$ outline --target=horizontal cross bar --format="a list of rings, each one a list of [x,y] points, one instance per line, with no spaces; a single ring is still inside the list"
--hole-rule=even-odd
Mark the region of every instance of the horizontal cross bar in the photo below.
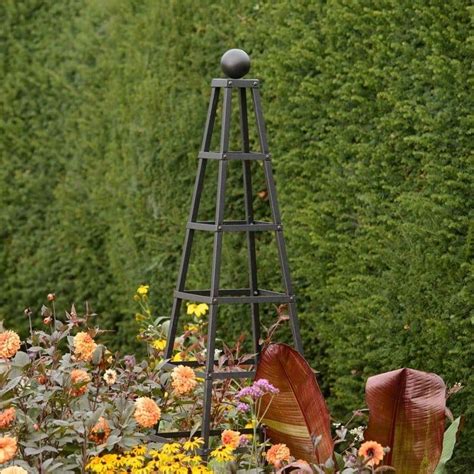
[[[229,379],[250,378],[254,378],[256,373],[255,371],[230,371],[228,372],[213,372],[211,375],[213,379]]]
[[[218,78],[214,78],[211,83],[211,87],[220,88],[258,88],[261,82],[257,79],[244,79]]]
[[[200,362],[195,360],[189,361],[173,361],[171,360],[165,363],[164,366],[166,368],[172,368],[177,366],[182,365],[190,367],[202,367],[206,365],[206,361]],[[256,364],[255,359],[249,359],[244,363],[238,365],[240,366],[251,366]],[[229,362],[227,361],[222,364],[222,366],[229,366]],[[219,362],[215,360],[213,364],[218,366]]]
[[[200,151],[197,157],[202,159],[225,160],[239,160],[243,161],[248,160],[261,160],[270,159],[270,154],[266,154],[254,152],[246,152],[236,151],[220,152],[204,151]]]
[[[208,221],[188,222],[187,227],[189,229],[199,230],[213,232],[219,231],[230,232],[245,232],[250,231],[254,232],[259,231],[273,231],[282,230],[281,224],[275,224],[270,222],[258,221],[248,223],[242,220],[243,221],[225,221],[221,224],[217,224],[213,221]]]
[[[179,291],[175,290],[174,295],[177,298],[184,300],[200,302],[211,304],[235,304],[258,303],[285,303],[294,302],[295,300],[294,296],[278,292],[260,289],[255,291],[248,289],[224,290],[219,290],[218,296],[215,297],[211,297],[210,290],[191,290]]]
[[[177,431],[175,432],[160,432],[157,434],[153,434],[149,436],[150,441],[169,442],[169,439],[185,438],[189,438],[191,435],[191,431]],[[210,436],[219,436],[223,432],[225,428],[221,429],[214,429],[210,430]],[[241,428],[237,430],[242,434],[253,434],[253,428]],[[198,431],[193,432],[193,437],[196,436],[198,437],[201,433],[201,430],[196,430]],[[159,440],[160,437],[163,440]]]

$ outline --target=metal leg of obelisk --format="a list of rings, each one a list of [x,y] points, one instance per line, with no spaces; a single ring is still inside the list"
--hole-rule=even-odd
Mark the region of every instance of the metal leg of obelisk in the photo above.
[[[244,195],[246,224],[253,224],[254,220],[253,209],[253,200],[251,170],[251,163],[248,161],[242,161],[243,173]],[[246,234],[248,253],[249,277],[249,287],[252,294],[258,295],[258,287],[256,257],[255,233],[247,230]],[[250,152],[246,92],[246,88],[240,88],[239,93],[240,117],[242,149],[245,153]],[[253,347],[256,362],[258,362],[260,351],[260,328],[259,303],[252,303],[251,308]]]
[[[219,96],[220,89],[216,88],[212,88],[211,95],[201,148],[202,151],[209,151],[214,127]],[[190,260],[191,249],[195,230],[186,227],[185,242],[184,240],[183,251],[178,276],[176,291],[183,291],[185,287],[185,283]],[[199,159],[197,172],[190,209],[189,221],[192,222],[197,219],[200,201],[202,193],[205,172],[207,164],[207,160],[203,159]],[[169,331],[167,339],[167,346],[165,350],[165,358],[169,360],[172,356],[173,346],[176,336],[177,327],[181,305],[181,299],[175,296],[171,313]]]
[[[222,244],[223,235],[222,228],[224,221],[225,189],[228,164],[227,160],[223,157],[219,162],[217,193],[217,201],[215,217],[216,230],[214,234],[214,240],[211,275],[211,281],[210,296],[212,301],[209,316],[207,342],[206,365],[204,387],[204,393],[202,423],[202,438],[205,440],[202,448],[203,455],[207,456],[209,448],[209,440],[211,419],[213,379],[215,344],[218,309],[217,298],[219,295],[219,284],[221,264]],[[231,95],[232,89],[225,88],[224,91],[220,148],[220,152],[224,154],[228,151],[231,113]]]
[[[276,236],[283,283],[286,293],[290,297],[290,301],[288,305],[289,313],[289,320],[295,347],[300,354],[303,354],[303,350],[296,310],[295,297],[291,281],[285,243],[283,234],[283,230],[273,175],[269,149],[266,137],[266,130],[261,105],[259,89],[256,88],[252,90],[253,102],[261,150],[266,156],[264,163],[264,171],[273,222],[277,225]]]

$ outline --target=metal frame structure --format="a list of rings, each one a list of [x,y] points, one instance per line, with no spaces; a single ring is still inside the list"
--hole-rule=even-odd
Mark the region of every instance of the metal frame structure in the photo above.
[[[211,95],[198,164],[189,218],[186,228],[185,238],[173,304],[165,354],[165,359],[171,359],[182,301],[203,302],[209,305],[206,361],[204,374],[204,398],[201,430],[197,431],[204,440],[202,455],[207,456],[209,449],[209,437],[220,434],[221,430],[211,428],[211,405],[213,381],[218,379],[237,378],[254,378],[255,371],[214,372],[214,359],[218,310],[220,304],[249,304],[251,308],[253,347],[257,363],[260,352],[260,324],[259,305],[263,303],[287,304],[294,346],[302,354],[302,345],[297,316],[295,298],[289,268],[281,219],[262,109],[258,79],[213,79],[211,85]],[[240,289],[220,289],[220,277],[223,236],[224,232],[241,232],[247,235],[249,288]],[[255,232],[270,231],[275,232],[283,283],[284,293],[258,288]],[[188,290],[185,285],[195,231],[205,231],[214,233],[210,290]],[[224,216],[226,181],[229,160],[242,160],[245,210],[245,221],[225,221]],[[251,164],[254,160],[262,160],[272,218],[271,222],[254,221]],[[198,220],[198,213],[203,187],[204,177],[208,160],[219,160],[215,220],[211,222]],[[242,151],[229,151],[232,97],[234,91],[238,93]],[[247,98],[248,90],[252,98],[260,146],[260,152],[250,152]],[[219,98],[223,90],[222,120],[219,151],[210,151],[211,141],[214,129]],[[159,437],[172,438],[190,436],[188,432],[159,433]],[[196,362],[170,362],[171,365],[186,365],[196,367]],[[240,432],[252,431],[241,429]]]

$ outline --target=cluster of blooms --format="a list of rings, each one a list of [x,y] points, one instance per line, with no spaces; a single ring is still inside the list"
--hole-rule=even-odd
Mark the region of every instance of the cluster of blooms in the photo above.
[[[96,473],[115,473],[119,474],[129,472],[133,472],[144,474],[159,472],[166,474],[170,474],[174,473],[179,474],[207,474],[213,472],[204,465],[200,456],[196,454],[196,450],[202,445],[203,441],[199,437],[182,443],[171,443],[163,445],[161,448],[147,447],[142,445],[136,447],[122,454],[107,454],[92,458],[86,468],[89,472]]]
[[[0,332],[0,359],[9,359],[14,357],[20,349],[21,345],[21,341],[17,333],[8,329],[7,331]],[[7,432],[4,436],[0,437],[0,465],[13,459],[17,451],[17,441],[16,437],[10,436]],[[10,428],[14,424],[16,417],[16,411],[14,407],[10,407],[0,411],[0,429],[5,430]]]
[[[250,411],[250,406],[248,402],[254,401],[262,397],[267,394],[274,395],[278,394],[279,390],[274,386],[266,379],[259,379],[250,386],[242,388],[237,394],[236,397],[240,400],[237,406],[237,410],[244,413]]]

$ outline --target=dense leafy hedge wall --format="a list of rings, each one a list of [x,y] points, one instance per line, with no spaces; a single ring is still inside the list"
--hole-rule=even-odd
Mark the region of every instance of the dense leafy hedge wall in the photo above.
[[[471,123],[469,1],[341,1],[329,2],[249,1],[62,1],[7,1],[1,3],[0,232],[0,316],[11,326],[26,329],[21,310],[29,304],[36,309],[48,291],[56,291],[62,309],[68,302],[90,300],[100,314],[100,324],[117,329],[116,345],[131,348],[132,294],[139,282],[151,283],[153,299],[163,313],[169,311],[207,105],[210,78],[219,75],[218,58],[228,47],[241,46],[252,54],[254,75],[264,79],[263,96],[292,269],[299,299],[299,307],[307,357],[321,373],[322,385],[337,416],[362,404],[364,380],[371,374],[405,365],[438,373],[450,384],[460,381],[469,387],[457,397],[454,412],[465,412],[472,427],[473,407],[473,375],[472,256],[473,252]],[[236,237],[226,241],[224,283],[237,287],[245,271],[243,242]],[[206,285],[211,241],[198,240],[190,278],[195,285]],[[258,244],[263,283],[276,286],[274,247],[263,238]],[[229,214],[237,215],[242,209],[239,168],[232,169]],[[474,432],[464,432],[464,452],[458,451],[456,469],[464,473]],[[232,314],[239,324],[222,321],[227,330],[238,332],[248,321],[242,312]],[[255,205],[263,216],[267,203],[256,197]],[[213,194],[208,193],[203,209],[210,213]],[[265,188],[260,175],[256,188]]]

